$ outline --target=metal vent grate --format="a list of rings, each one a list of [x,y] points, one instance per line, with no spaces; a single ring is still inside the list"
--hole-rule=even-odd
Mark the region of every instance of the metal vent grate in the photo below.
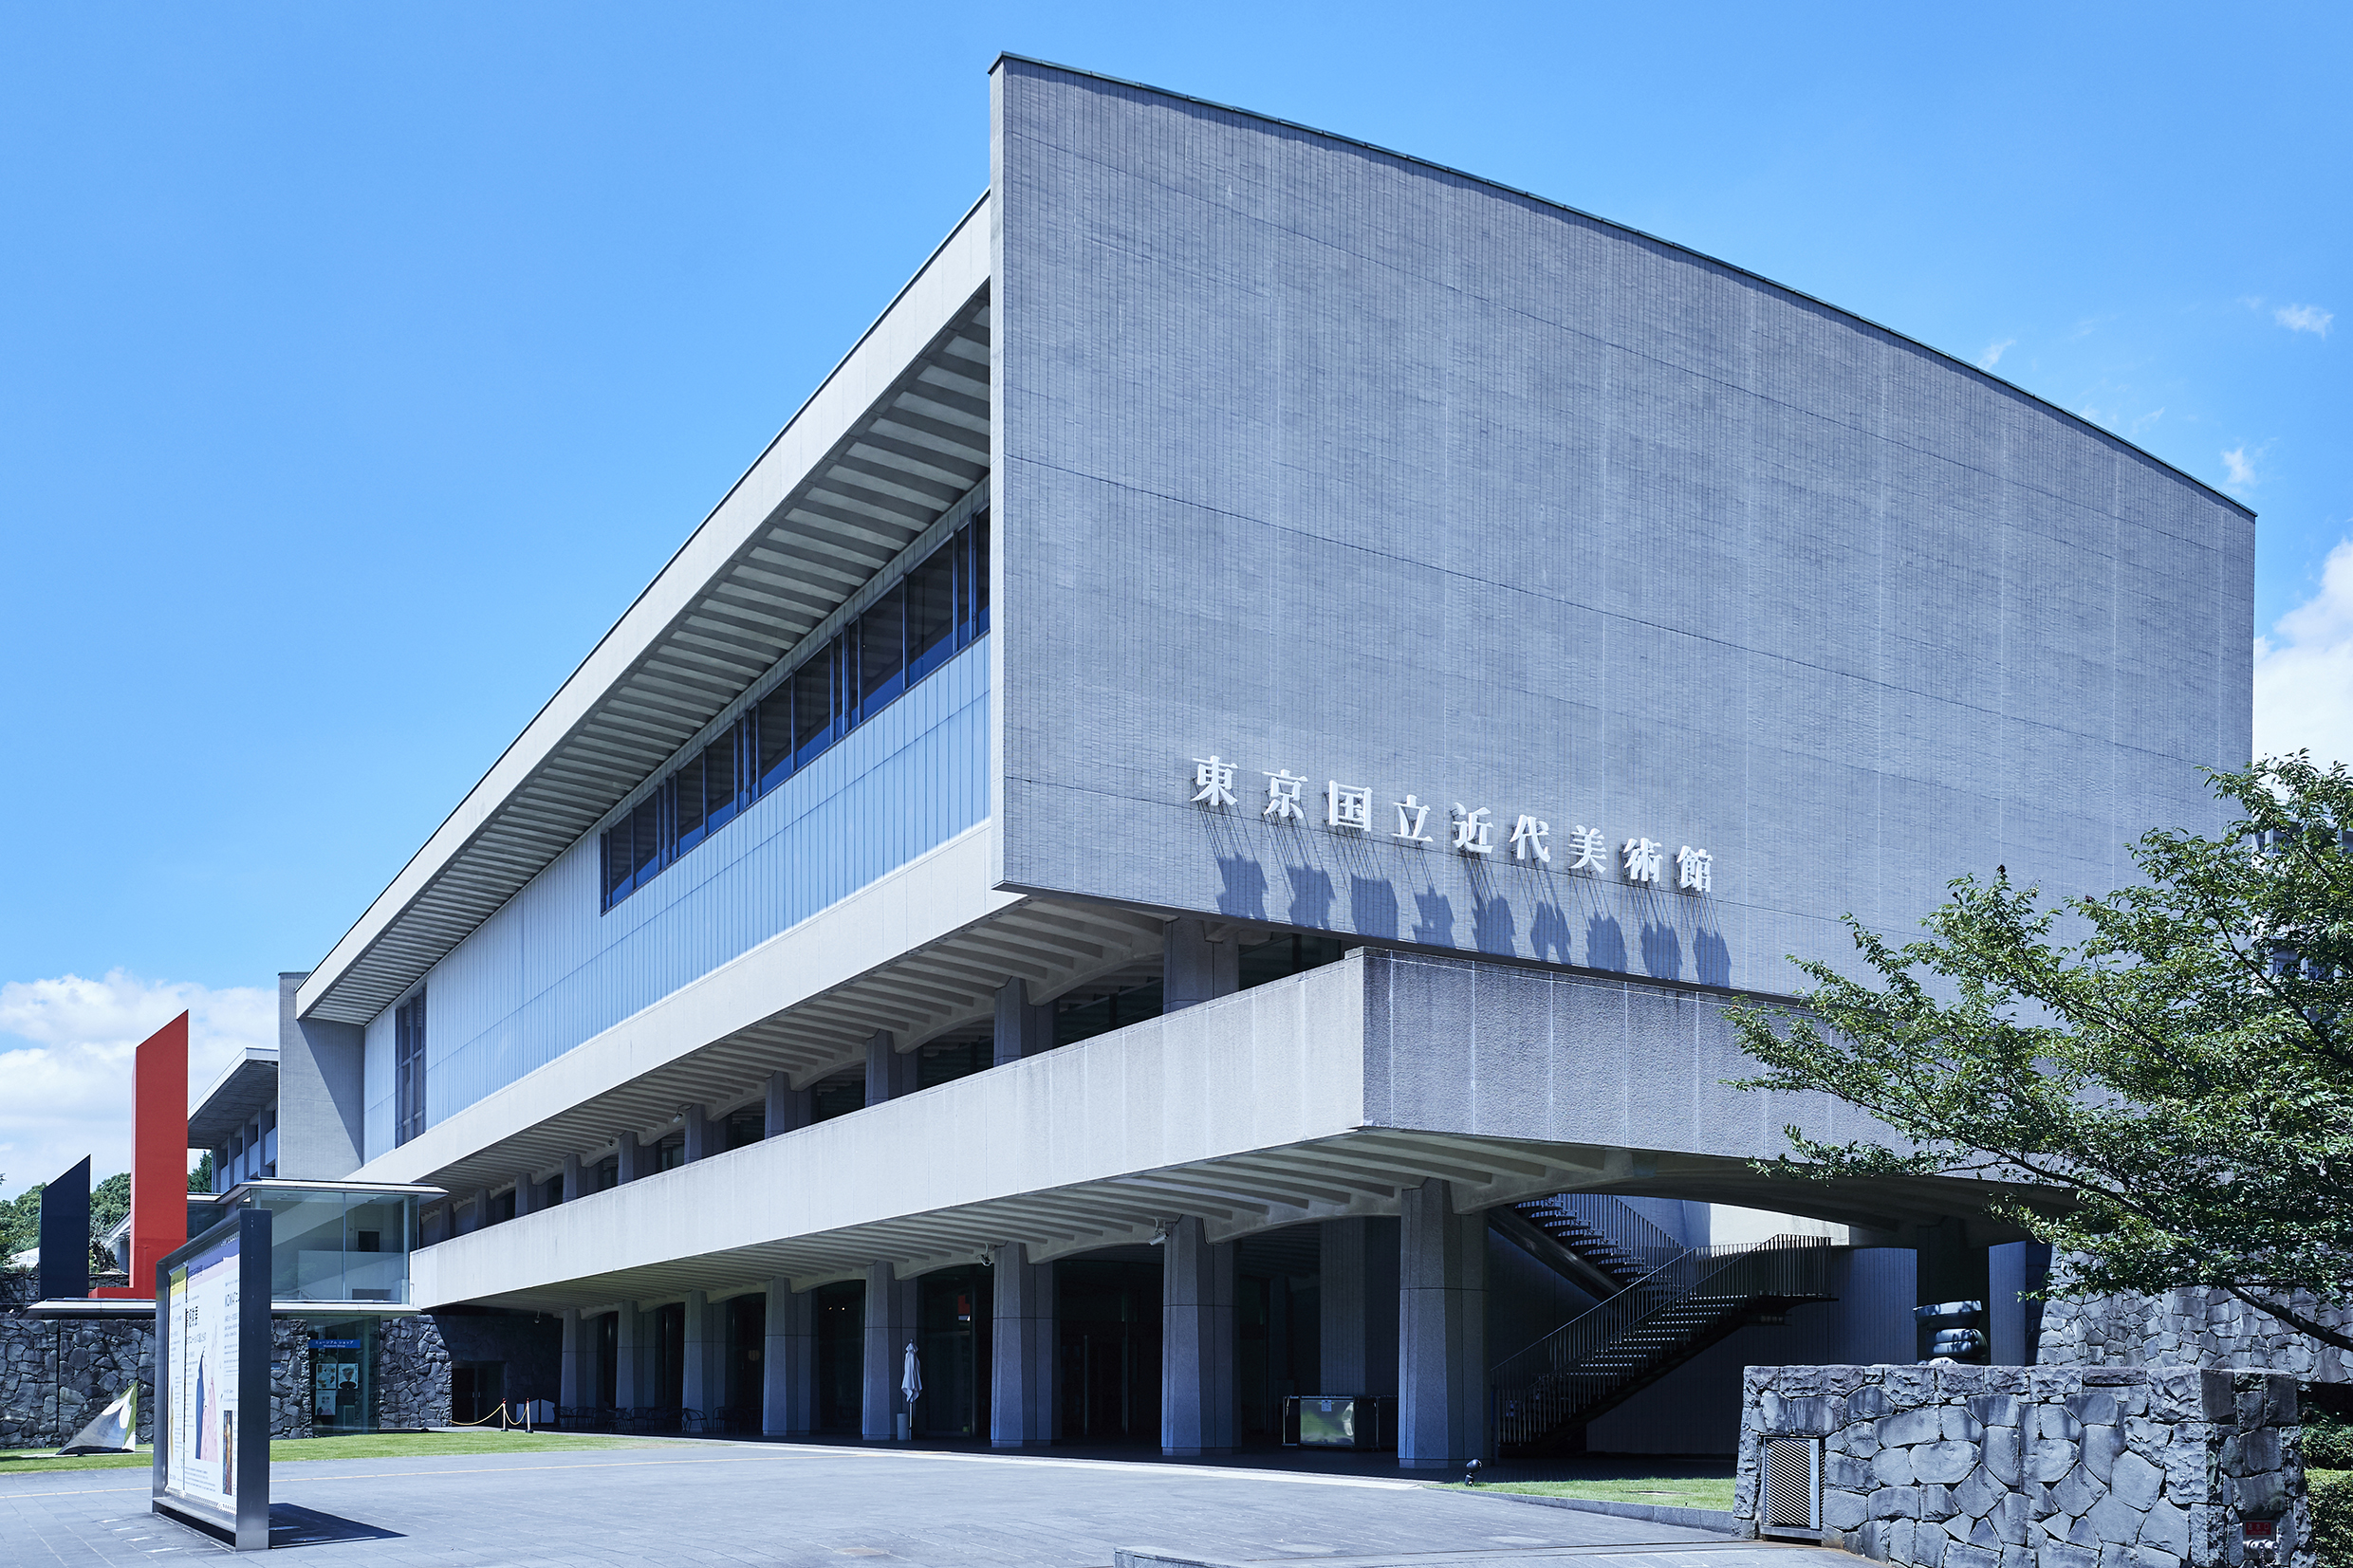
[[[1819,1439],[1775,1438],[1763,1442],[1764,1503],[1764,1529],[1811,1530],[1819,1528]]]

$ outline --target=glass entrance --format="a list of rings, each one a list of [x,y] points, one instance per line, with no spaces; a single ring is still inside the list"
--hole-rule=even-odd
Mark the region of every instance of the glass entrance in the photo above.
[[[922,1277],[919,1285],[918,1342],[923,1391],[916,1408],[916,1432],[932,1437],[984,1437],[988,1430],[992,1276],[975,1265],[937,1271]]]
[[[1158,1442],[1160,1418],[1161,1270],[1159,1264],[1070,1259],[1055,1264],[1061,1393],[1061,1441],[1095,1443]]]
[[[310,1396],[313,1431],[319,1435],[364,1432],[376,1430],[374,1372],[377,1356],[377,1322],[372,1319],[313,1321],[307,1340],[311,1376]]]

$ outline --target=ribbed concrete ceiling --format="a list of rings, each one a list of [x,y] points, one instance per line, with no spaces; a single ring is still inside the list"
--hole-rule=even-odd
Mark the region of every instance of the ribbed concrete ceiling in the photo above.
[[[989,446],[989,305],[985,288],[928,346],[618,680],[317,1000],[305,1016],[356,1024],[373,1019],[756,681],[986,476]]]

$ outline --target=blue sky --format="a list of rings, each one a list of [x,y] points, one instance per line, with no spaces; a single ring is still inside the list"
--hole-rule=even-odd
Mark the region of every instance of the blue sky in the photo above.
[[[1459,167],[1662,235],[1855,310],[2083,413],[2258,509],[2259,738],[2353,755],[2353,551],[2329,561],[2353,526],[2352,249],[2342,8],[1757,7],[452,6],[61,7],[8,2],[0,23],[0,819],[13,823],[0,932],[0,1191],[112,1134],[123,1045],[181,1005],[197,1006],[200,1073],[237,1039],[268,1034],[271,975],[313,964],[534,711],[986,184],[986,65],[1007,48],[1278,115]]]

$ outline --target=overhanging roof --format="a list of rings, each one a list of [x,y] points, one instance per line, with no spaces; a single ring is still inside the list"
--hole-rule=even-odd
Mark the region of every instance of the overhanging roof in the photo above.
[[[275,1047],[249,1046],[204,1094],[188,1115],[188,1143],[191,1148],[212,1148],[223,1145],[260,1112],[275,1103],[280,1055]]]
[[[645,780],[986,476],[989,440],[988,234],[983,198],[528,727],[300,987],[298,1015],[354,1024],[372,1019]]]

